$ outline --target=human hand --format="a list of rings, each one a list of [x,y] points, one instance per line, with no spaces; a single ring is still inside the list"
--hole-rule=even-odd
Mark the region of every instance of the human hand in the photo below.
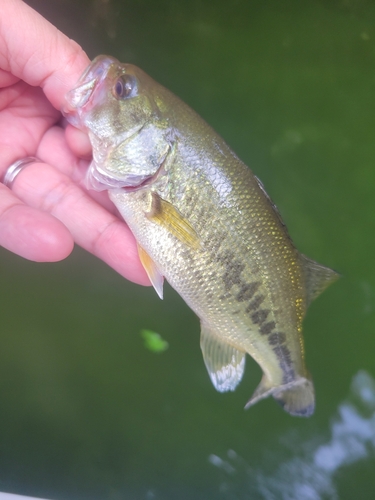
[[[14,161],[33,155],[42,161],[26,166],[15,179],[11,190],[0,182],[0,245],[21,256],[34,261],[57,261],[67,257],[76,243],[100,258],[125,277],[137,283],[150,284],[139,260],[135,240],[127,226],[117,218],[106,193],[87,193],[82,184],[83,177],[88,166],[91,149],[87,136],[69,125],[65,132],[59,124],[65,94],[72,88],[90,61],[81,48],[20,0],[0,0],[1,11],[0,34],[0,180],[4,177],[7,169]]]

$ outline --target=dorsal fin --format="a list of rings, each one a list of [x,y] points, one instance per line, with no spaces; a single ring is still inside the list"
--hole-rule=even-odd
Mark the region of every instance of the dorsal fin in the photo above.
[[[300,254],[301,259],[306,281],[307,299],[307,306],[330,285],[340,277],[340,274],[333,270],[318,263],[302,254]]]

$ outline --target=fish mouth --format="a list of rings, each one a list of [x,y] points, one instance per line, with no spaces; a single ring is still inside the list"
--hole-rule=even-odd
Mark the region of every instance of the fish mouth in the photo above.
[[[137,175],[129,175],[124,179],[117,178],[110,175],[94,162],[92,162],[87,172],[84,183],[86,188],[98,191],[110,190],[115,189],[120,189],[127,192],[138,190],[148,184],[155,176]]]
[[[61,111],[69,123],[78,128],[83,128],[82,115],[93,93],[100,83],[105,79],[109,69],[114,64],[119,64],[118,60],[110,56],[100,55],[95,58],[85,71],[77,82],[77,86],[68,92],[65,97],[65,103]]]
[[[84,182],[86,189],[92,189],[97,191],[112,190],[121,190],[128,193],[147,188],[159,180],[161,176],[165,175],[165,157],[155,172],[150,175],[143,175],[129,174],[124,178],[117,178],[103,169],[93,161],[90,165],[85,178]]]
[[[154,175],[146,175],[128,174],[123,177],[118,177],[114,174],[103,167],[107,159],[108,151],[106,157],[97,159],[94,153],[94,158],[90,165],[86,175],[84,183],[86,188],[100,191],[119,188],[130,191],[138,189],[146,182],[154,177]],[[124,140],[126,141],[131,141],[144,128],[146,124],[143,124],[131,132],[131,135]]]

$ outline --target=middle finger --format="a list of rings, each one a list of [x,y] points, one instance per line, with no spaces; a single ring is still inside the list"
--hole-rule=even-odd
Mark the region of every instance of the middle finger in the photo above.
[[[62,222],[70,231],[76,243],[101,259],[126,278],[137,283],[146,285],[150,284],[139,258],[135,239],[127,225],[88,196],[86,192],[74,183],[67,175],[45,163],[35,163],[26,167],[17,177],[13,184],[12,190],[22,201],[31,206],[49,213]],[[62,169],[65,163],[61,162]]]

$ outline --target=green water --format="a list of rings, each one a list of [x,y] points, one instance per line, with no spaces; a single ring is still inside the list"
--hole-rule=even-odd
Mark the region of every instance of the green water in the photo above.
[[[270,398],[245,412],[242,408],[259,381],[262,372],[249,358],[245,378],[235,393],[219,395],[211,385],[199,350],[199,325],[196,317],[168,286],[162,303],[153,290],[129,283],[99,261],[77,248],[64,263],[35,264],[0,250],[1,296],[0,347],[0,490],[54,499],[225,500],[266,500],[371,499],[375,498],[375,273],[374,269],[375,243],[375,3],[368,0],[171,1],[37,0],[28,2],[84,47],[91,57],[104,52],[140,66],[196,109],[225,139],[262,180],[279,209],[299,250],[342,273],[342,278],[312,305],[305,322],[307,361],[316,385],[317,413],[309,420],[290,417]],[[170,347],[157,355],[144,347],[143,328],[158,332]]]

